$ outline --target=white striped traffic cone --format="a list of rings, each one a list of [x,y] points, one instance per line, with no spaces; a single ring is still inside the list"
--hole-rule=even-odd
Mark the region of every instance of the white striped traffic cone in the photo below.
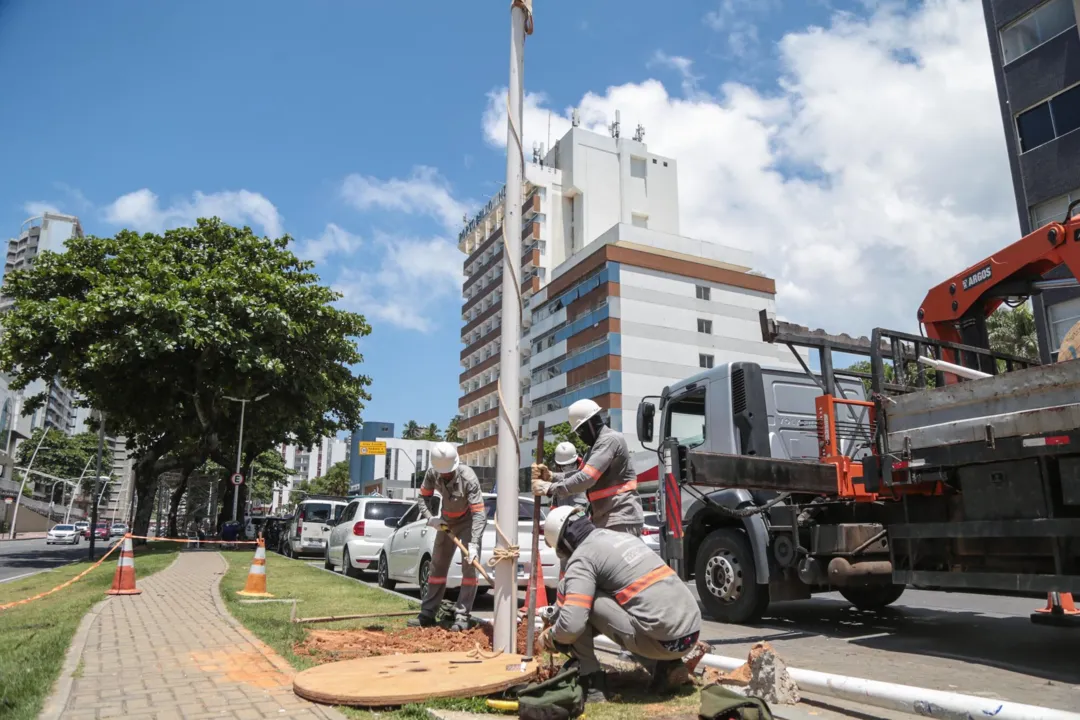
[[[107,591],[106,595],[135,595],[140,594],[141,590],[137,589],[132,540],[129,533],[124,538],[111,589]]]
[[[267,592],[266,561],[266,553],[264,540],[260,536],[253,561],[249,571],[244,589],[237,592],[238,595],[250,597],[273,597],[273,595]]]

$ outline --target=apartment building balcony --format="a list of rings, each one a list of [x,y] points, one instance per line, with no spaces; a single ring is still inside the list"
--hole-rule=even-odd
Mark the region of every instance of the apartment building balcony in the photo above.
[[[472,453],[493,448],[497,446],[498,440],[498,434],[494,433],[486,438],[481,438],[475,441],[468,442],[463,444],[458,447],[458,453],[463,456]]]
[[[459,423],[459,432],[464,434],[464,431],[481,425],[484,423],[494,419],[498,416],[498,405],[469,417],[463,418]]]
[[[497,315],[501,309],[501,303],[493,303],[490,307],[480,313],[477,317],[470,321],[462,328],[463,342],[465,341],[465,337],[478,327],[482,325],[485,321]]]
[[[459,376],[459,382],[464,382],[492,367],[496,365],[500,362],[500,357],[497,353],[475,364],[471,363]]]
[[[474,402],[482,399],[486,396],[497,392],[498,386],[498,378],[486,384],[481,386],[475,390],[468,392],[459,399],[459,409],[464,407]]]

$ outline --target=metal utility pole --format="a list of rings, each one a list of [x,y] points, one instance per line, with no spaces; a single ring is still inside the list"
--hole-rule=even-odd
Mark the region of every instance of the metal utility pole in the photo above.
[[[48,433],[48,429],[43,424],[42,429],[42,435],[38,443],[27,467],[24,472],[22,481],[14,504],[14,508],[9,537],[14,540],[16,536],[16,525],[19,508],[25,485],[39,450]],[[12,466],[14,469],[14,458],[12,458]]]
[[[94,558],[95,535],[96,536],[98,516],[98,508],[100,501],[100,496],[98,490],[101,484],[102,477],[101,473],[102,469],[103,451],[105,436],[105,417],[104,413],[99,413],[99,430],[98,445],[96,459],[95,488],[92,499],[93,503],[91,514],[90,530],[89,537],[89,558],[92,562]],[[108,483],[104,485],[107,487]]]
[[[511,9],[511,33],[508,93],[507,173],[504,206],[503,237],[504,241],[501,310],[501,338],[499,392],[500,411],[499,415],[496,470],[497,522],[506,534],[505,542],[517,546],[518,510],[518,477],[520,462],[519,428],[520,424],[520,365],[519,354],[523,309],[520,273],[523,189],[523,144],[522,133],[523,67],[525,35],[532,30],[531,0],[514,0]],[[517,570],[515,562],[500,562],[495,566],[494,629],[493,648],[510,654],[516,654]],[[503,539],[496,541],[505,547]]]
[[[241,403],[241,411],[237,452],[236,468],[235,473],[239,475],[241,472],[242,450],[243,432],[246,404],[249,402],[257,402],[265,398],[269,394],[263,394],[252,399],[244,398],[245,399],[225,396],[225,399],[235,402]],[[236,522],[237,518],[238,504],[238,500],[240,492],[240,486],[233,485],[233,495],[232,522]]]
[[[71,501],[68,507],[67,514],[65,518],[65,523],[69,522],[75,498],[78,493],[82,488],[82,483],[90,464],[93,460],[93,456],[90,457],[86,463],[73,492]]]

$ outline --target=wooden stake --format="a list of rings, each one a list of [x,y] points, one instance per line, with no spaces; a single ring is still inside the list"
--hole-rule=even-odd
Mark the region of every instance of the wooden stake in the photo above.
[[[335,616],[316,617],[306,618],[294,618],[292,622],[298,624],[322,623],[347,620],[374,619],[388,617],[398,617],[415,616],[416,610],[411,611],[359,614]]]

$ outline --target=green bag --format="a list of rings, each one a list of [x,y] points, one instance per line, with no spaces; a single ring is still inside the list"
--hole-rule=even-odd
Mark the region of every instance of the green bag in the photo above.
[[[699,716],[702,720],[775,720],[773,716],[765,702],[758,698],[743,696],[717,684],[704,688],[701,693],[701,704]]]
[[[585,706],[585,693],[579,681],[577,665],[562,668],[558,674],[543,682],[526,685],[514,689],[511,693],[519,701],[519,718],[523,720],[570,720],[583,714]]]

